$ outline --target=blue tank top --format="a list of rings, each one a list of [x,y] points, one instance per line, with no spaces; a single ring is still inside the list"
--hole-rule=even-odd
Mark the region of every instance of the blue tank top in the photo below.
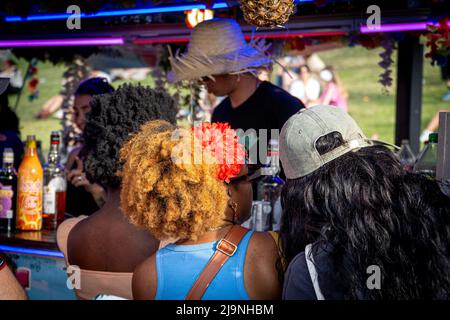
[[[156,256],[157,286],[155,300],[183,300],[206,265],[214,253],[218,241],[194,245],[179,245],[171,244],[157,251]],[[202,300],[250,300],[244,285],[244,266],[246,253],[249,241],[254,231],[248,231],[240,243],[237,250],[233,256],[229,258],[214,278],[203,296]]]

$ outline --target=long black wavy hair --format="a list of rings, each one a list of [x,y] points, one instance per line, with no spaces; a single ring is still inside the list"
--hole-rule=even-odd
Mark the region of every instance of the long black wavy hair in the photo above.
[[[287,180],[282,192],[283,215],[282,219],[281,236],[284,258],[288,263],[310,243],[315,243],[313,254],[317,253],[317,248],[329,245],[333,248],[330,257],[335,274],[336,288],[343,288],[344,297],[348,299],[361,299],[361,292],[366,299],[425,299],[448,298],[450,290],[450,199],[442,193],[437,182],[418,174],[406,173],[393,153],[384,147],[376,146],[350,152],[327,164],[309,175],[297,179]],[[340,133],[335,132],[317,140],[316,147],[319,153],[323,154],[342,144],[343,140]],[[382,283],[380,290],[368,290],[366,286],[368,275],[366,271],[370,265],[380,266]]]
[[[130,139],[133,134],[137,132],[144,123],[151,120],[162,119],[174,124],[176,123],[177,108],[174,99],[167,93],[138,85],[125,84],[110,94],[95,95],[91,102],[91,110],[87,116],[85,129],[83,133],[84,143],[81,153],[84,159],[84,168],[86,172],[86,176],[90,182],[97,183],[106,188],[116,188],[120,186],[121,180],[117,173],[121,168],[122,164],[119,158],[119,151],[123,144]]]

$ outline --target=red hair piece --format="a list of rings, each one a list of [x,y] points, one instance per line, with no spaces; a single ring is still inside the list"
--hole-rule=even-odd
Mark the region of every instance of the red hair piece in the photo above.
[[[236,133],[228,123],[214,123],[204,122],[199,125],[192,128],[196,139],[200,139],[202,148],[203,150],[207,150],[214,156],[217,161],[218,169],[218,179],[228,183],[230,179],[238,175],[244,165],[245,161],[246,152],[243,145],[239,143]]]

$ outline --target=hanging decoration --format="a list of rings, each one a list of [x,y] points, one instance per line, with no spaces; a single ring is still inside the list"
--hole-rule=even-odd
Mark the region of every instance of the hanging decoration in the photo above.
[[[28,70],[27,79],[29,79],[27,87],[29,93],[28,98],[30,102],[34,100],[39,98],[39,91],[38,86],[39,82],[38,73],[38,68],[36,67],[37,63],[37,59],[32,59],[30,63],[30,66]]]
[[[392,83],[392,71],[391,67],[393,62],[392,55],[395,48],[395,41],[391,37],[387,36],[381,40],[381,45],[384,50],[379,56],[381,57],[381,61],[377,64],[384,70],[380,75],[379,83],[383,85],[384,88],[387,92],[387,88],[391,87]]]
[[[296,51],[300,52],[304,50],[309,46],[320,45],[320,44],[331,43],[341,44],[347,41],[347,37],[341,36],[324,36],[315,38],[313,37],[302,37],[292,37],[282,40],[283,46],[283,50],[288,52],[292,51]]]
[[[359,33],[355,34],[351,34],[348,39],[349,41],[349,46],[352,47],[356,45],[360,45],[367,49],[374,49],[380,47],[383,39],[383,35],[379,33],[366,34],[362,34]]]
[[[439,21],[438,26],[430,25],[427,26],[428,32],[426,35],[427,40],[426,45],[430,50],[426,53],[426,57],[431,59],[433,65],[438,64],[439,66],[443,66],[447,64],[450,56],[450,28],[448,25],[448,19],[447,17]]]
[[[245,21],[248,23],[257,27],[281,27],[287,22],[289,18],[294,12],[295,5],[293,0],[241,0],[241,8],[243,12]]]

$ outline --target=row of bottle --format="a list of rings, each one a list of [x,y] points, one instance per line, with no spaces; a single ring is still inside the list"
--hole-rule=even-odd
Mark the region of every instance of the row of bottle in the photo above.
[[[252,204],[252,210],[250,219],[245,222],[242,226],[259,231],[269,231],[271,230],[278,231],[280,227],[282,210],[280,200],[281,191],[284,181],[279,175],[281,171],[279,160],[279,145],[277,139],[270,139],[268,149],[266,163],[260,170],[261,178],[257,181],[256,188],[256,193],[257,199]]]
[[[436,178],[436,168],[438,153],[438,133],[431,133],[427,142],[425,147],[420,154],[416,157],[410,148],[408,140],[403,140],[401,147],[397,155],[402,165],[407,171],[412,172],[416,172],[421,173],[427,175],[432,178]]]
[[[43,229],[54,230],[64,218],[66,193],[67,186],[64,168],[61,164],[59,150],[61,138],[59,132],[55,131],[51,133],[51,145],[47,163],[42,167],[37,152],[35,136],[27,136],[25,154],[17,173],[14,168],[14,152],[8,148],[4,150],[3,159],[3,166],[0,172],[0,228],[9,231],[16,229],[27,231],[37,231]]]

